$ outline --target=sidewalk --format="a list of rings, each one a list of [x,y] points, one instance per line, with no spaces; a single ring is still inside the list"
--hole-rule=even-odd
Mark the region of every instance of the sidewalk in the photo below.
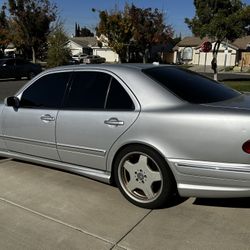
[[[202,73],[214,73],[213,70],[212,70],[210,65],[202,66],[195,65],[187,69],[197,72]],[[218,67],[218,72],[221,72],[224,68],[225,67],[219,66]]]
[[[244,80],[250,80],[250,73],[238,72],[229,71],[227,72],[223,71],[224,69],[225,68],[221,66],[219,67],[218,68],[218,78],[220,81],[227,80],[237,80],[235,79]],[[200,66],[197,65],[193,66],[188,68],[188,69],[193,71],[204,75],[209,77],[213,79],[213,69],[212,71],[211,66],[207,65],[206,68],[204,66]]]

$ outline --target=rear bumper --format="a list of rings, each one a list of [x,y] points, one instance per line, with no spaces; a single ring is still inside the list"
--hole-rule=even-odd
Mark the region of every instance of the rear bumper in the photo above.
[[[250,164],[223,163],[219,162],[196,161],[179,159],[167,159],[170,167],[175,177],[179,194],[184,197],[191,197],[191,196],[203,198],[223,198],[246,197],[250,197]]]

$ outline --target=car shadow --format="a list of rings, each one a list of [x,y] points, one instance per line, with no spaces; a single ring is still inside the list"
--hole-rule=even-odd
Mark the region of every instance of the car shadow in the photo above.
[[[175,194],[173,198],[167,202],[161,207],[158,209],[164,209],[168,208],[175,207],[183,203],[189,199],[189,197],[181,197],[177,194]]]
[[[196,198],[194,202],[193,201],[193,205],[206,206],[220,207],[231,208],[250,208],[250,198],[209,198],[211,199],[205,198]]]

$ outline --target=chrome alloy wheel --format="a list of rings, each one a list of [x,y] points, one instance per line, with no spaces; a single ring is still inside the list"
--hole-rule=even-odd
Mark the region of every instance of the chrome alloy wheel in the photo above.
[[[136,201],[140,203],[149,203],[155,201],[159,196],[162,193],[163,183],[162,173],[160,168],[156,162],[148,154],[140,152],[130,152],[123,157],[118,167],[118,176],[121,186],[124,191],[131,199]]]

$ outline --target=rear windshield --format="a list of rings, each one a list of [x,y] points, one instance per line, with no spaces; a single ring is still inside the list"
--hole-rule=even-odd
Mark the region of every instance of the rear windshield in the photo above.
[[[145,74],[182,99],[191,103],[200,104],[206,103],[217,102],[227,100],[235,97],[241,94],[240,93],[222,84],[200,75],[191,71],[172,66],[159,66],[161,67],[156,67],[142,70]]]

